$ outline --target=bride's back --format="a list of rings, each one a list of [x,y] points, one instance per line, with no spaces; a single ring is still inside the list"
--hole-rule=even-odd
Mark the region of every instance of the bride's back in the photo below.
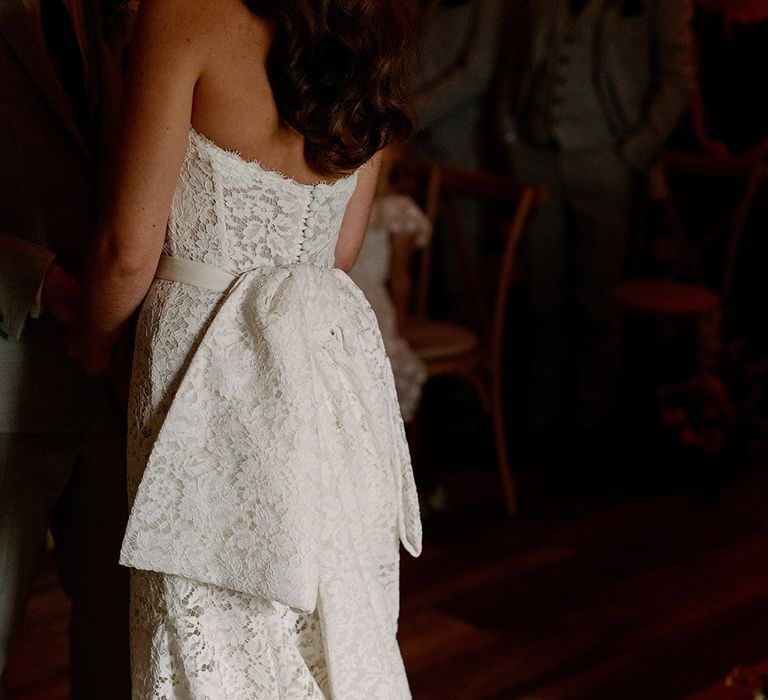
[[[182,166],[190,145],[190,125],[223,153],[238,152],[241,162],[258,161],[265,172],[277,171],[300,185],[334,181],[358,169],[385,146],[403,137],[411,126],[404,91],[406,81],[404,55],[408,22],[403,0],[160,0],[142,0],[132,40],[119,144],[113,161],[117,166],[106,196],[102,219],[112,238],[121,241],[121,266],[140,272],[146,282],[154,269]],[[344,224],[335,251],[335,263],[344,269],[352,266],[363,235],[378,170],[375,163],[361,171],[354,195],[344,213]]]
[[[215,13],[217,21],[211,25],[201,73],[195,88],[192,110],[192,124],[196,130],[224,149],[237,152],[246,160],[256,160],[268,169],[278,171],[301,183],[313,183],[324,178],[309,166],[304,155],[304,138],[300,133],[281,122],[266,70],[266,63],[273,32],[267,21],[253,13],[242,0],[217,0]]]

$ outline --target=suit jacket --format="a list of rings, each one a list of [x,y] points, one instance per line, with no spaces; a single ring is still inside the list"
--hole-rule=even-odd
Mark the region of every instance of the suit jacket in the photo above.
[[[490,87],[498,66],[503,0],[472,0],[450,3],[438,0],[431,0],[419,13],[419,41],[418,62],[416,70],[414,108],[421,133],[418,139],[424,152],[432,157],[461,163],[468,166],[477,165],[476,130],[483,106],[483,98]]]
[[[90,73],[96,81],[89,100],[90,125],[81,128],[49,58],[41,25],[39,0],[3,0],[0,9],[0,432],[56,432],[88,429],[98,425],[112,394],[106,381],[84,375],[65,354],[61,327],[45,312],[38,321],[28,317],[49,264],[53,259],[77,277],[96,226],[100,166],[94,151],[107,152],[119,96],[119,46],[108,44],[101,39],[101,18],[94,3],[93,28],[89,59]],[[103,149],[91,146],[100,137]]]
[[[594,44],[589,78],[593,81],[608,123],[625,160],[639,169],[644,169],[661,149],[695,88],[695,65],[689,0],[595,0],[601,4]],[[514,142],[517,131],[517,119],[526,110],[534,77],[546,54],[548,17],[567,10],[567,0],[519,0],[511,8],[517,15],[513,24],[518,27],[518,35],[512,40],[497,105],[497,116],[501,132],[508,143]]]

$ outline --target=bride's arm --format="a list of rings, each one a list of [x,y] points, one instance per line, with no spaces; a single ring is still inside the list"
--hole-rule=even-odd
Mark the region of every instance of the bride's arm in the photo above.
[[[201,70],[201,52],[196,41],[192,40],[195,30],[191,23],[188,0],[143,0],[131,45],[121,133],[115,165],[110,176],[98,232],[91,250],[84,275],[81,333],[74,345],[74,353],[88,371],[99,373],[107,369],[114,348],[129,319],[144,297],[153,277],[164,239],[170,205],[187,144],[194,89]]]
[[[381,152],[361,167],[358,177],[356,188],[347,207],[342,223],[335,251],[335,267],[347,271],[352,268],[357,258],[365,236],[372,202],[376,190],[380,166]]]

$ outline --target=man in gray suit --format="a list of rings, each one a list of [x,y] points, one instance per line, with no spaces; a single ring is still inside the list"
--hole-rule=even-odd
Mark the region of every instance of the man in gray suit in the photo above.
[[[49,526],[54,534],[61,581],[71,600],[71,678],[73,698],[129,698],[127,634],[127,575],[116,563],[126,515],[124,480],[124,418],[108,380],[85,376],[66,355],[64,329],[76,322],[79,292],[77,277],[96,224],[100,164],[116,114],[120,75],[121,36],[106,37],[113,16],[90,0],[4,0],[0,5],[0,339],[0,674],[5,668],[11,639],[22,619],[33,572]]]
[[[417,132],[412,143],[417,153],[430,159],[474,169],[482,167],[482,154],[488,129],[483,130],[482,120],[488,95],[498,64],[504,0],[425,0],[417,11],[417,59],[414,74],[414,110],[417,120]],[[457,296],[457,302],[466,291],[456,250],[450,249],[445,236],[438,235],[436,241],[444,278],[443,298]],[[477,265],[482,258],[483,241],[478,240],[480,228],[480,213],[474,201],[459,202],[459,210],[467,235],[467,252],[472,258],[470,264]]]
[[[426,156],[470,168],[480,167],[480,124],[484,98],[490,86],[498,64],[500,31],[504,5],[503,0],[428,0],[418,12],[418,55],[415,77],[414,109],[417,119],[416,147]]]
[[[634,184],[651,169],[693,90],[695,77],[688,0],[523,0],[515,5],[517,36],[510,40],[509,62],[503,81],[498,117],[513,168],[521,179],[544,183],[550,190],[549,200],[526,238],[524,260],[529,324],[526,339],[528,396],[526,418],[529,434],[546,442],[563,427],[566,412],[575,419],[573,427],[582,436],[604,436],[611,423],[618,362],[618,316],[610,291],[621,278],[632,209]],[[567,403],[566,347],[573,364],[573,404]]]

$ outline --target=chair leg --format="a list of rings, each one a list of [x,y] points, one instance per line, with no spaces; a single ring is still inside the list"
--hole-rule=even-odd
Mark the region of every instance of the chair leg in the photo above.
[[[518,504],[516,487],[509,461],[506,437],[506,428],[504,420],[501,378],[493,372],[489,382],[487,377],[474,372],[466,375],[469,380],[478,392],[483,410],[492,417],[498,468],[503,490],[505,504],[509,515],[513,517],[518,515]]]
[[[519,512],[518,505],[517,490],[513,474],[510,466],[506,435],[506,428],[504,419],[502,389],[499,377],[494,376],[492,380],[492,412],[498,467],[504,495],[505,505],[510,516],[515,517]]]

